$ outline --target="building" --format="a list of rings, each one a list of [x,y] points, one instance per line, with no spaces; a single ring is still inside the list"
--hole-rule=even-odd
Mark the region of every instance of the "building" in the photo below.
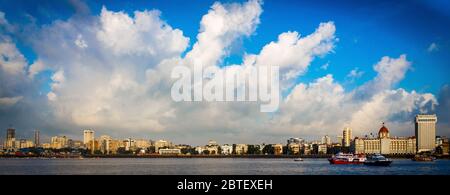
[[[336,135],[336,143],[340,146],[344,145],[343,144],[343,136],[342,135],[338,135],[337,137]]]
[[[5,145],[4,147],[8,149],[13,148],[15,148],[15,129],[11,128],[8,128],[7,131],[6,140],[4,145]]]
[[[283,145],[281,144],[273,144],[272,146],[274,151],[274,155],[282,155],[283,153]]]
[[[93,142],[90,141],[93,141],[95,136],[95,132],[93,130],[87,129],[83,131],[83,143],[87,146],[85,147],[89,147],[86,145]]]
[[[301,145],[296,143],[291,143],[287,145],[288,150],[289,154],[294,155],[300,154]]]
[[[166,140],[159,140],[157,141],[156,141],[154,145],[155,147],[155,151],[158,152],[160,148],[168,148],[172,147],[172,143]]]
[[[24,139],[19,139],[21,140],[16,140],[14,143],[14,148],[21,149],[25,148],[29,148],[34,147],[34,145],[33,141]]]
[[[231,145],[225,144],[221,146],[221,153],[224,155],[231,155],[233,152],[233,146]]]
[[[106,135],[103,135],[99,137],[98,142],[99,146],[99,150],[104,154],[110,154],[111,151],[110,148],[111,143],[112,139],[110,136]]]
[[[68,138],[65,136],[53,136],[55,137],[51,137],[51,148],[56,149],[60,149],[69,147],[68,146]]]
[[[417,151],[418,153],[422,152],[433,151],[435,150],[435,144],[436,128],[437,116],[433,114],[434,115],[426,115],[420,114],[415,116],[415,127],[416,145]]]
[[[206,150],[208,150],[208,154],[210,154],[214,155],[219,154],[219,146],[215,140],[209,140],[208,144],[205,147]]]
[[[247,154],[248,150],[248,145],[246,144],[236,144],[234,150],[236,155],[240,155]]]
[[[289,138],[287,141],[287,143],[288,145],[293,143],[296,144],[303,144],[304,143],[304,139],[300,138]]]
[[[345,147],[350,147],[352,136],[352,132],[351,128],[347,127],[345,127],[343,131],[343,140],[342,145]]]
[[[403,138],[395,137],[391,137],[388,128],[383,124],[378,133],[378,138],[367,137],[365,138],[360,138],[356,137],[352,145],[352,150],[357,154],[374,154],[378,153],[383,154],[414,154],[416,150],[415,144],[416,140],[415,137],[409,137]]]
[[[159,149],[159,154],[162,155],[176,155],[181,154],[181,150],[179,149],[171,149],[165,148],[167,149]]]
[[[137,149],[136,145],[136,141],[134,139],[130,138],[123,140],[123,143],[125,147],[125,151],[128,151],[133,150],[133,151]]]
[[[327,145],[325,144],[321,144],[322,143],[318,144],[312,144],[312,149],[314,154],[327,154]]]
[[[40,145],[40,131],[39,130],[35,130],[34,133],[34,139],[35,147],[39,147]]]
[[[322,137],[322,141],[321,142],[322,144],[331,145],[332,144],[331,139],[332,138],[327,135],[326,135]]]
[[[46,149],[50,149],[51,148],[51,144],[49,143],[43,143],[41,144],[42,148]]]
[[[135,146],[138,148],[142,149],[146,149],[150,147],[151,145],[151,144],[150,140],[142,139],[136,139],[135,142]]]

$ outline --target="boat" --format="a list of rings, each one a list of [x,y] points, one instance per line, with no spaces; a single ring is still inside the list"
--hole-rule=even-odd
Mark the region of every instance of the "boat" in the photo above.
[[[303,159],[301,158],[295,158],[294,161],[303,161]]]
[[[429,155],[415,155],[413,159],[412,159],[413,161],[426,162],[430,162],[435,160],[435,157],[433,157]]]
[[[368,157],[366,161],[364,161],[364,165],[375,166],[389,166],[392,162],[393,161],[389,159],[380,154],[376,154]]]
[[[331,165],[332,164],[362,164],[365,162],[366,158],[364,155],[357,155],[351,154],[339,153],[335,155],[328,159]]]

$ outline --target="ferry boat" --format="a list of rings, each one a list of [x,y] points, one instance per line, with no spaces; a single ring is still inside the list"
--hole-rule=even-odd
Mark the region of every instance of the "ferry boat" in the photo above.
[[[364,155],[357,155],[351,154],[339,153],[335,155],[328,159],[331,165],[332,164],[362,164],[365,162],[366,158]]]
[[[389,159],[380,154],[376,154],[368,157],[364,163],[365,165],[374,166],[389,166],[392,162],[393,161]]]

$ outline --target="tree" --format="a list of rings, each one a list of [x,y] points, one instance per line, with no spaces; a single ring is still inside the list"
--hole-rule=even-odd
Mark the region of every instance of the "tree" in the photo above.
[[[263,150],[263,154],[274,154],[274,147],[273,149],[272,145],[267,145],[263,148],[262,152]]]
[[[248,145],[248,148],[247,153],[250,154],[261,154],[260,147],[259,145]]]

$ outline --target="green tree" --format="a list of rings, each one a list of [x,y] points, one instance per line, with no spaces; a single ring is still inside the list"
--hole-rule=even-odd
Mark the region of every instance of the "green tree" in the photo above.
[[[265,146],[262,151],[264,155],[265,154],[274,154],[274,147],[273,149],[272,145],[265,145]]]

